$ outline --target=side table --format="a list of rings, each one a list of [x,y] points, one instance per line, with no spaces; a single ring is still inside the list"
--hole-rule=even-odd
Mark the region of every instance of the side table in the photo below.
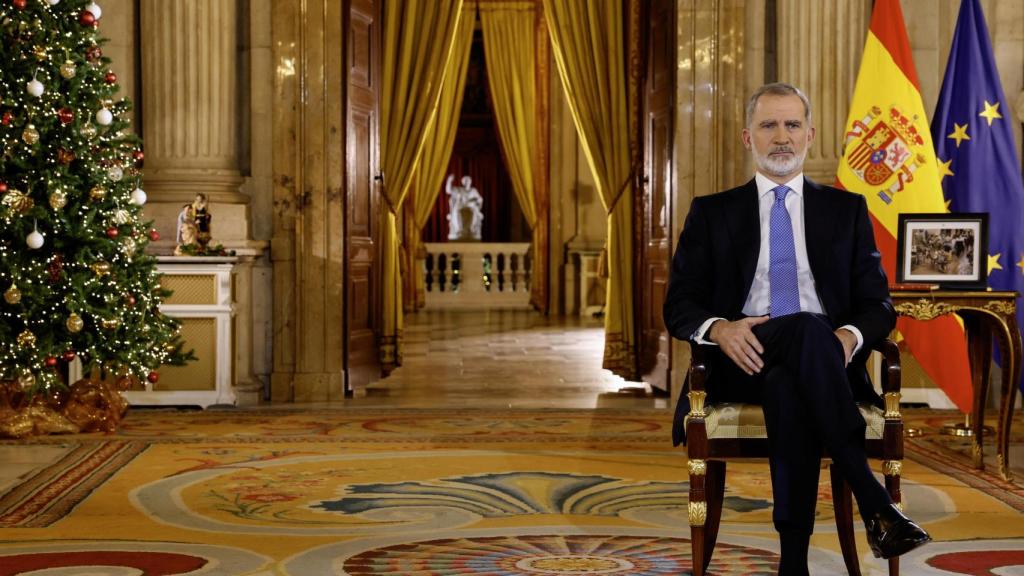
[[[991,341],[993,335],[998,344],[1002,361],[1002,374],[996,446],[997,465],[1002,478],[1009,480],[1009,434],[1015,397],[1021,376],[1022,340],[1016,317],[1016,302],[1019,295],[1016,291],[972,291],[937,290],[933,291],[892,291],[891,296],[898,315],[921,320],[930,320],[946,314],[956,314],[963,319],[967,337],[973,390],[972,429],[974,467],[984,469],[982,446],[983,442],[985,401],[989,386],[990,364],[992,354]]]

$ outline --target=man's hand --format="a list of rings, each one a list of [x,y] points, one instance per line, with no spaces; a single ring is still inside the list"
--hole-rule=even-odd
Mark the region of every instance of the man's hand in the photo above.
[[[836,336],[840,341],[843,347],[845,354],[845,365],[848,365],[852,358],[853,352],[857,344],[857,337],[850,331],[841,327],[834,332]]]
[[[723,352],[739,367],[749,375],[759,373],[763,367],[761,356],[764,352],[762,345],[753,333],[751,328],[769,320],[768,316],[744,318],[733,322],[722,320],[714,322],[708,331],[708,340],[719,345]]]

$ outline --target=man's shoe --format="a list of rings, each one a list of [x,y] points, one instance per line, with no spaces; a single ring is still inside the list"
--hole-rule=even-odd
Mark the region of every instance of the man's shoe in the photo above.
[[[889,505],[873,515],[866,520],[867,540],[875,557],[887,559],[902,555],[930,541],[931,537],[923,529],[900,512],[896,505]]]

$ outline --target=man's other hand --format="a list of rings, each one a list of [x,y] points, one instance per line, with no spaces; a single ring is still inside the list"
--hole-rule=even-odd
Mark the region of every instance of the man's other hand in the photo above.
[[[857,344],[857,337],[850,331],[841,327],[834,332],[836,336],[840,341],[843,347],[845,355],[845,365],[848,365],[852,358],[853,352]]]
[[[749,375],[759,373],[763,367],[763,362],[761,356],[764,352],[763,347],[752,331],[753,327],[765,322],[770,318],[767,316],[745,318],[735,321],[720,320],[713,323],[708,331],[709,340],[719,345],[723,352],[741,369]]]

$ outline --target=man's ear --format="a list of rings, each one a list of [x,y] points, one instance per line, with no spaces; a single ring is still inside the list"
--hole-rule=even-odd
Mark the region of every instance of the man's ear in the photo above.
[[[815,127],[811,126],[808,130],[807,143],[809,145],[813,142],[816,132]]]
[[[751,141],[751,134],[748,128],[744,128],[741,132],[741,139],[746,150],[750,151],[752,146]]]

